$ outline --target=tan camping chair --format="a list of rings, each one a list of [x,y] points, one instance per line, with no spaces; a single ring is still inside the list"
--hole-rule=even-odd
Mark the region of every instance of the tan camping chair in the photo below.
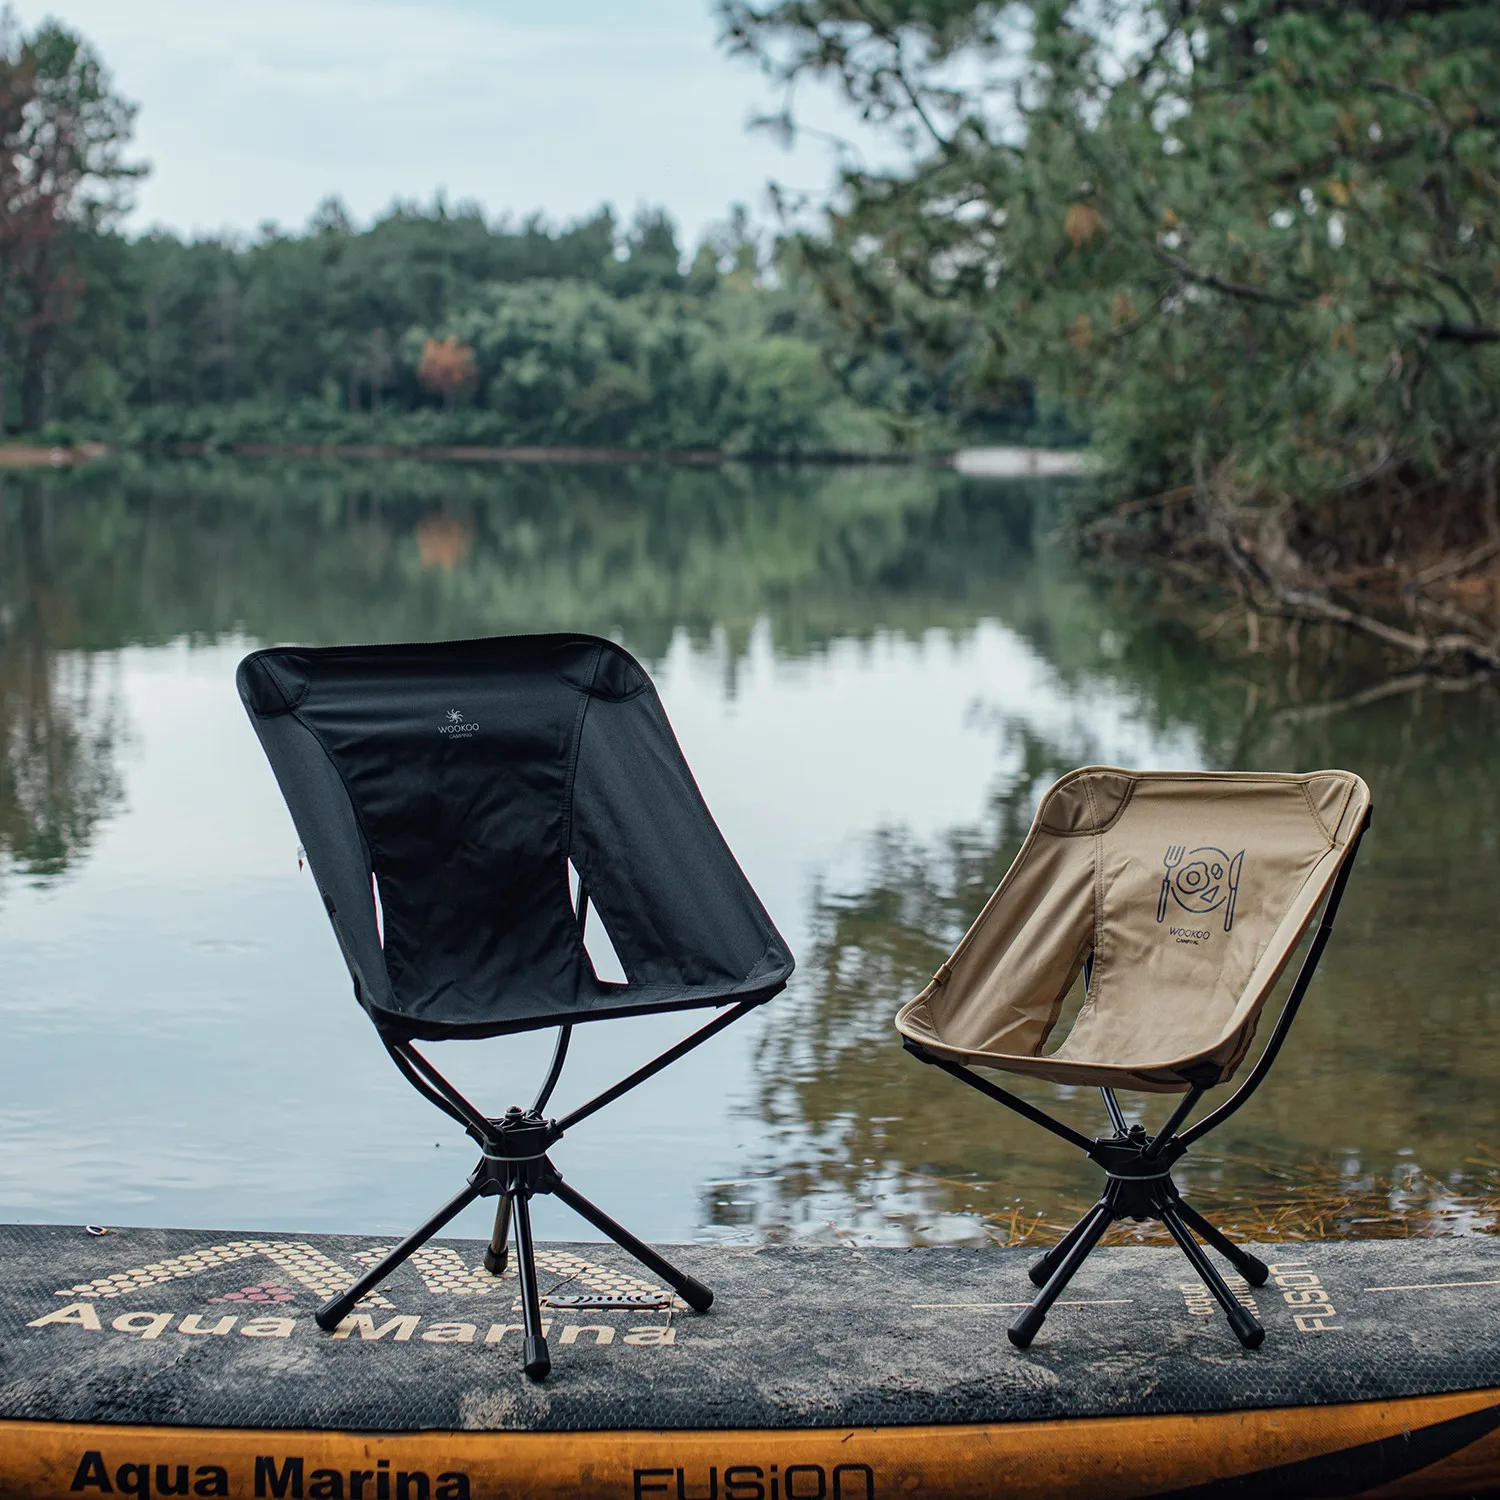
[[[1268,1269],[1182,1201],[1169,1173],[1190,1145],[1233,1113],[1265,1078],[1321,956],[1371,808],[1368,786],[1350,772],[1276,773],[1147,772],[1087,766],[1062,778],[1044,796],[1022,849],[991,899],[934,980],[895,1019],[907,1049],[1084,1150],[1107,1173],[1104,1194],[1086,1216],[1029,1271],[1040,1293],[1008,1330],[1013,1345],[1028,1347],[1053,1303],[1115,1219],[1162,1221],[1222,1307],[1242,1345],[1258,1348],[1265,1330],[1229,1289],[1190,1231],[1220,1252],[1251,1285],[1263,1285]],[[1101,1089],[1113,1134],[1091,1139],[970,1070],[975,1066]],[[1263,1006],[1321,905],[1323,915],[1269,1041],[1239,1090],[1191,1128],[1178,1132],[1205,1090],[1229,1080],[1249,1051]],[[1185,1095],[1157,1135],[1126,1122],[1116,1088]],[[1051,1047],[1053,1029],[1080,974],[1086,989],[1081,1009],[1063,1041]]]

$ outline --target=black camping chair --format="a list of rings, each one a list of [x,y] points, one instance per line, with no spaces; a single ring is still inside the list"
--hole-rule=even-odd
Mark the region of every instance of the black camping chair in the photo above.
[[[565,1183],[546,1153],[565,1133],[781,991],[794,962],[708,813],[647,674],[625,651],[605,640],[579,635],[545,635],[433,644],[258,651],[240,663],[237,684],[289,808],[361,1002],[398,1068],[421,1094],[464,1126],[483,1153],[465,1188],[364,1276],[317,1312],[319,1326],[333,1330],[364,1296],[478,1196],[500,1197],[486,1267],[497,1276],[506,1266],[512,1227],[525,1322],[525,1372],[540,1381],[551,1367],[542,1330],[529,1210],[532,1195],[551,1193],[668,1283],[695,1311],[707,1311],[713,1296]],[[576,1023],[706,1006],[728,1006],[711,1022],[562,1118],[544,1118]],[[418,1041],[489,1037],[552,1026],[560,1028],[551,1064],[531,1107],[489,1117],[468,1101],[414,1045]],[[628,981],[599,980],[583,943],[590,907],[602,921]]]

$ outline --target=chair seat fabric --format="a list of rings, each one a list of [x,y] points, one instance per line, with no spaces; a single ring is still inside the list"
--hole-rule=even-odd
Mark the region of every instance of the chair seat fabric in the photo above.
[[[1022,849],[991,899],[934,980],[897,1014],[900,1033],[950,1061],[1066,1082],[1180,1093],[1190,1086],[1182,1070],[1229,1079],[1251,1046],[1260,1012],[1345,859],[1370,806],[1370,791],[1356,774],[1335,770],[1301,774],[1221,772],[1148,772],[1088,766],[1063,777],[1044,796]],[[1070,1032],[1048,1050],[1069,992],[1090,959],[1088,993]]]
[[[415,1039],[474,1037],[623,1015],[770,998],[785,986],[793,960],[708,813],[647,674],[626,651],[608,641],[580,634],[407,645],[271,649],[253,653],[239,666],[238,686],[293,817],[362,1004],[386,1034]],[[623,985],[599,980],[586,951],[570,891],[570,862],[627,975]]]

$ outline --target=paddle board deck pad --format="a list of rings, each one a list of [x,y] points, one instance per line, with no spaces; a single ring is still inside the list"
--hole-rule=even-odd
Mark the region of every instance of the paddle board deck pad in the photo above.
[[[433,1241],[330,1335],[313,1323],[315,1308],[388,1250],[391,1241],[348,1236],[0,1226],[0,1496],[223,1496],[259,1500],[461,1500],[592,1495],[648,1500],[855,1500],[908,1494],[1107,1497],[1500,1493],[1500,1246],[1488,1238],[1258,1246],[1273,1275],[1261,1289],[1233,1283],[1268,1328],[1260,1350],[1242,1349],[1176,1249],[1116,1248],[1092,1256],[1027,1352],[1011,1348],[1004,1329],[1028,1295],[1030,1250],[675,1247],[672,1257],[717,1294],[708,1314],[692,1314],[612,1245],[542,1245],[537,1252],[554,1373],[540,1386],[523,1377],[516,1280],[484,1272],[482,1242]]]

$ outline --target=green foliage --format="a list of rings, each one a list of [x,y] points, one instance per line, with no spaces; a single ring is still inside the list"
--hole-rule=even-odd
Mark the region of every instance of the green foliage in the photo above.
[[[1478,493],[1500,458],[1500,24],[1490,0],[1105,0],[1092,4],[892,0],[877,7],[834,0],[724,0],[721,9],[729,44],[754,52],[790,86],[807,73],[831,74],[865,116],[906,132],[916,151],[909,168],[846,172],[827,235],[811,237],[806,250],[833,296],[873,337],[894,326],[931,369],[960,358],[970,380],[994,390],[1022,375],[1091,416],[1094,435],[1131,491],[1191,485],[1297,505],[1383,486],[1437,484],[1459,496]]]
[[[123,299],[119,362],[126,400],[131,405],[230,401],[254,395],[290,401],[319,396],[330,378],[353,406],[379,405],[397,378],[389,353],[410,327],[435,324],[452,310],[474,303],[490,285],[535,279],[603,277],[612,265],[616,228],[607,208],[557,231],[536,219],[491,227],[472,204],[451,212],[441,198],[428,210],[399,204],[364,233],[354,231],[337,200],[324,202],[302,236],[269,229],[248,246],[222,239],[185,241],[160,232],[120,246]],[[412,405],[419,397],[413,365],[396,396]]]
[[[0,435],[7,424],[11,392],[18,387],[21,422],[33,429],[49,419],[58,368],[69,363],[67,344],[81,311],[96,313],[100,299],[87,297],[86,271],[101,231],[127,206],[126,185],[143,171],[125,160],[135,108],[115,93],[103,64],[81,36],[51,19],[27,37],[17,33],[8,9],[0,14]],[[86,363],[74,349],[72,363]]]
[[[114,91],[112,80],[100,58],[80,34],[53,20],[45,20],[28,39],[6,38],[6,66],[29,77],[29,96],[18,127],[4,147],[20,157],[21,174],[34,194],[49,199],[59,217],[92,226],[113,219],[128,207],[127,183],[143,175],[144,167],[124,160],[137,108]]]
[[[567,283],[546,283],[494,289],[483,305],[455,321],[451,328],[477,351],[480,375],[476,402],[503,423],[515,442],[665,449],[720,447],[729,451],[784,452],[828,446],[822,414],[840,396],[815,346],[795,337],[767,335],[764,325],[768,294],[724,292],[710,302],[666,293],[618,300],[599,287]]]
[[[490,222],[476,204],[397,204],[362,231],[335,197],[324,200],[300,235],[266,225],[257,236],[185,239],[160,231],[129,240],[111,229],[138,168],[125,160],[135,109],[114,92],[102,63],[78,34],[49,21],[28,38],[0,32],[0,351],[0,429],[12,415],[31,433],[60,418],[90,436],[163,444],[380,443],[705,448],[736,454],[919,451],[955,443],[961,431],[1004,440],[1082,437],[1022,379],[987,385],[969,378],[970,348],[934,372],[894,322],[874,345],[850,310],[820,297],[812,260],[758,234],[741,204],[687,258],[666,209],[642,205],[625,227],[608,207],[560,227],[534,217]]]
[[[68,328],[60,405],[84,429],[127,441],[159,444],[332,443],[539,445],[773,453],[914,451],[952,442],[959,421],[900,357],[848,350],[810,280],[793,260],[770,268],[742,210],[709,234],[685,273],[672,220],[661,209],[642,210],[619,242],[609,210],[557,230],[531,218],[519,227],[488,224],[476,208],[398,208],[361,233],[330,200],[300,237],[267,233],[250,245],[152,234],[133,241],[102,233],[87,241],[90,320]],[[433,350],[474,351],[474,376],[448,390],[423,363]]]
[[[681,291],[643,292],[621,298],[596,283],[566,280],[490,284],[458,312],[409,327],[391,342],[379,405],[368,377],[346,393],[333,370],[317,365],[286,396],[275,390],[249,399],[206,401],[202,387],[173,392],[187,399],[147,404],[120,413],[114,429],[128,442],[150,444],[381,443],[399,445],[582,446],[651,450],[711,449],[738,454],[788,454],[835,450],[875,452],[926,445],[948,434],[943,426],[882,420],[876,401],[863,402],[841,388],[820,345],[806,326],[815,313],[776,289],[723,287],[708,298]],[[475,377],[450,404],[424,390],[416,376],[427,350],[450,339],[474,352]]]

